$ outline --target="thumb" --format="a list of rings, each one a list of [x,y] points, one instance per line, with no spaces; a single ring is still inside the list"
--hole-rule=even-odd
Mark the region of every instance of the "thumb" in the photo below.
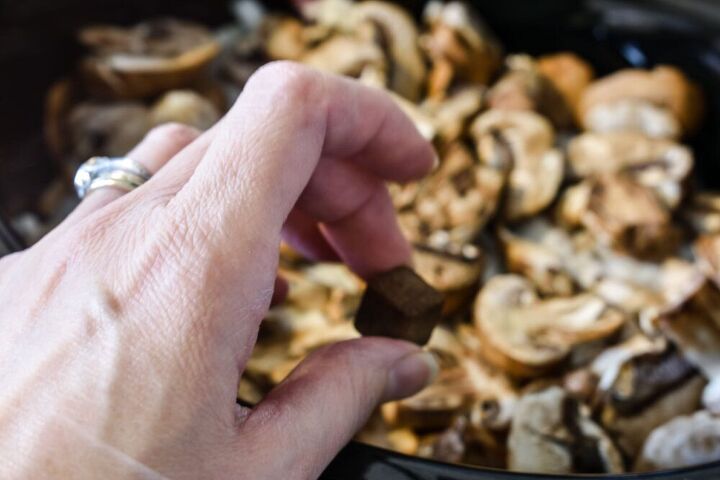
[[[256,458],[267,467],[267,478],[287,478],[288,472],[293,472],[292,478],[316,478],[339,451],[365,423],[376,406],[381,402],[413,395],[432,381],[438,369],[437,362],[431,354],[408,342],[376,337],[369,337],[338,343],[317,350],[309,356],[253,410],[241,426],[242,447],[245,451],[251,445]]]

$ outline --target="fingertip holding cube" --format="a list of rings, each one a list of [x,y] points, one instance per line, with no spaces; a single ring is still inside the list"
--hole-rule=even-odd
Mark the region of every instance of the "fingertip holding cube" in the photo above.
[[[369,279],[355,319],[355,327],[364,336],[380,336],[400,339],[423,345],[427,343],[434,328],[440,320],[444,298],[442,294],[429,285],[408,266],[400,266]]]

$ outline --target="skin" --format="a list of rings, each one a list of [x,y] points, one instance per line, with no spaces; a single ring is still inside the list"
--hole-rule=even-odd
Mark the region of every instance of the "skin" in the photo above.
[[[236,387],[274,293],[277,302],[287,287],[275,274],[281,237],[314,258],[339,258],[364,277],[409,261],[410,251],[398,228],[384,180],[407,181],[424,176],[432,167],[434,151],[384,93],[289,63],[273,63],[257,71],[232,109],[214,128],[202,134],[177,124],[154,129],[129,155],[157,173],[144,186],[126,194],[108,188],[93,193],[58,227],[32,248],[0,260],[0,478],[194,478],[273,479],[315,478],[381,401],[412,395],[430,381],[437,366],[418,347],[395,339],[367,338],[335,344],[315,351],[253,410],[236,405]]]

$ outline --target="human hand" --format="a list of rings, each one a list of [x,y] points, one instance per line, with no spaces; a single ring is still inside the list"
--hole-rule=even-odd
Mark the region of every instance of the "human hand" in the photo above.
[[[29,250],[0,260],[0,478],[285,478],[314,478],[362,425],[378,402],[410,395],[423,387],[433,375],[433,361],[414,345],[390,339],[365,338],[337,344],[315,351],[253,411],[236,405],[237,384],[275,289],[280,236],[315,258],[339,257],[363,276],[409,262],[409,248],[398,229],[384,180],[408,181],[429,172],[434,151],[384,93],[286,62],[264,66],[248,83],[235,106],[218,125],[204,134],[176,125],[159,127],[129,155],[158,173],[143,186],[123,196],[111,189],[98,190],[85,199],[67,220]]]

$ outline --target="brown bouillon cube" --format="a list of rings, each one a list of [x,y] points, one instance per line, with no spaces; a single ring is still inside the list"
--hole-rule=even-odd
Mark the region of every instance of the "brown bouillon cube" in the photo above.
[[[440,320],[443,303],[443,295],[429,285],[409,267],[400,266],[371,278],[368,283],[355,319],[355,327],[364,336],[381,336],[406,340],[421,345],[427,343],[434,328]]]

